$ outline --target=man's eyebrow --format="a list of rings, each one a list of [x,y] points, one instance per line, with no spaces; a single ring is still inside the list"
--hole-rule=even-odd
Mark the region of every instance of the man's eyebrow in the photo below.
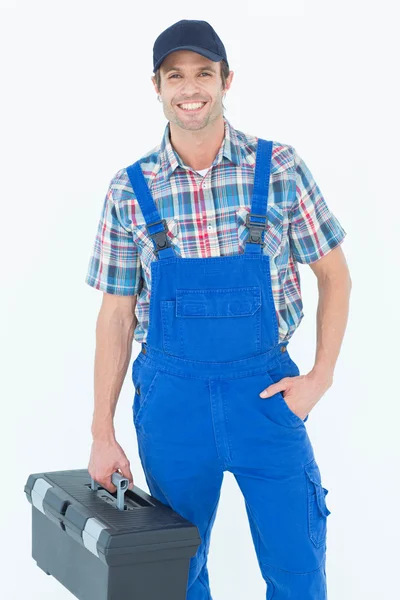
[[[165,74],[173,70],[180,71],[182,72],[182,69],[180,67],[176,66],[171,66],[163,70]],[[215,71],[213,67],[206,65],[198,68],[198,71],[203,71],[207,70],[215,73]]]

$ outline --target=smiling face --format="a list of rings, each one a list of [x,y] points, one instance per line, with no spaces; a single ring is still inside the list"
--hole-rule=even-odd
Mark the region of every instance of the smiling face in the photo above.
[[[223,88],[220,63],[212,61],[195,52],[186,50],[180,50],[169,54],[162,63],[160,68],[161,82],[160,89],[157,87],[155,77],[151,77],[156,90],[161,96],[165,116],[169,121],[186,130],[200,130],[223,115],[222,97],[231,84],[233,74],[231,70]]]

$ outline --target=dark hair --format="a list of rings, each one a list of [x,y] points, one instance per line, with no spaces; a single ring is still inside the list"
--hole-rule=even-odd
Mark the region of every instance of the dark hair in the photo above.
[[[222,83],[223,90],[225,87],[226,81],[229,75],[230,70],[228,65],[226,61],[223,59],[221,59],[220,64],[220,72]],[[160,68],[159,68],[154,72],[154,76],[156,81],[157,88],[161,93],[161,75]]]

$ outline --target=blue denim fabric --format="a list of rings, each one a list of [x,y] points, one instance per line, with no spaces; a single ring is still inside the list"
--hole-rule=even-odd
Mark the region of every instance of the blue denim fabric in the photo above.
[[[196,525],[202,540],[195,556],[191,558],[187,588],[187,600],[210,600],[211,596],[207,562],[211,531],[216,515],[224,471],[233,473],[243,494],[253,541],[261,573],[267,585],[266,600],[327,600],[325,565],[328,509],[324,500],[328,490],[322,486],[321,475],[304,421],[290,409],[281,392],[264,399],[258,395],[265,387],[285,377],[298,376],[300,371],[288,352],[288,342],[279,343],[277,320],[272,296],[269,257],[262,253],[263,230],[257,244],[257,231],[252,229],[244,254],[201,259],[176,257],[171,247],[163,245],[163,224],[139,166],[137,162],[127,170],[154,243],[157,259],[151,265],[152,289],[148,338],[132,366],[132,377],[135,388],[133,415],[140,459],[151,494]],[[251,227],[255,222],[263,224],[267,209],[272,143],[259,138],[251,210]]]

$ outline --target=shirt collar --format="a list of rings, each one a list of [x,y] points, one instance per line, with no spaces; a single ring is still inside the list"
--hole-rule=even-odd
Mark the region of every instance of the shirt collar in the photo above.
[[[254,164],[254,160],[246,153],[242,149],[243,145],[236,131],[224,115],[224,138],[220,148],[211,166],[217,165],[221,162],[223,157],[227,159],[232,163],[238,166]],[[163,137],[161,143],[159,153],[161,170],[163,175],[166,180],[170,177],[178,166],[187,169],[191,168],[183,162],[183,161],[172,145],[169,137],[170,129],[169,121],[165,128]]]

